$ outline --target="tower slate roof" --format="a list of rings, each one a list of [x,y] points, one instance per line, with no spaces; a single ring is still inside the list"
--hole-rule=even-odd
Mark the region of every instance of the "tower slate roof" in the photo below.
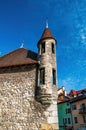
[[[38,43],[39,44],[42,40],[49,39],[54,39],[56,42],[56,40],[53,36],[49,28],[47,26],[44,30],[44,32],[43,32],[41,37]]]
[[[17,49],[1,57],[0,58],[0,68],[3,67],[17,66],[21,65],[32,64],[37,64],[38,63],[37,58],[37,54],[36,53],[31,51],[24,48],[21,48]]]
[[[45,29],[41,37],[41,40],[48,38],[54,38],[49,28],[45,28]]]

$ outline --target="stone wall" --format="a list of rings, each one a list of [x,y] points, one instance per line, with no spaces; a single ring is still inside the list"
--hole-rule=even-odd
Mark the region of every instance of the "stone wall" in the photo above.
[[[44,106],[35,100],[35,94],[36,78],[36,66],[34,65],[30,66],[28,66],[12,67],[0,69],[0,130],[37,130],[41,129],[41,124],[45,124],[47,122],[46,120],[49,115],[49,113],[47,113],[45,109],[46,109],[45,106]]]

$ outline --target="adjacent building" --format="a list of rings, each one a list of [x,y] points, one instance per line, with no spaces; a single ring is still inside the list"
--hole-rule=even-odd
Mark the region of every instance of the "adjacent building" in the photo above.
[[[58,98],[57,105],[58,103],[57,107],[58,105],[58,111],[59,125],[59,130],[72,130],[73,129],[72,122],[71,108],[70,103],[70,95],[69,97],[66,93],[66,91],[64,87],[60,88],[59,87],[57,94],[58,92]]]
[[[72,95],[75,97],[70,100],[71,105],[71,109],[73,122],[73,129],[76,130],[86,130],[86,89],[78,91],[72,91]]]
[[[59,126],[59,130],[86,130],[86,89],[78,90],[79,91],[73,90],[71,90],[69,94],[66,94],[65,88],[63,87],[61,88],[59,88],[58,91],[58,98],[57,102],[58,106],[58,110]]]

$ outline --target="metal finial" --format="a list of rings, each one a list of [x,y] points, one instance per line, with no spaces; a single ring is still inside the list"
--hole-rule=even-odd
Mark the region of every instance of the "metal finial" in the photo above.
[[[48,18],[46,21],[46,28],[48,28]]]
[[[24,40],[21,44],[20,48],[24,48]]]

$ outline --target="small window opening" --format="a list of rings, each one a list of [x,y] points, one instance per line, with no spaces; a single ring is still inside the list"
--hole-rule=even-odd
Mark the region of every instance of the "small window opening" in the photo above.
[[[52,53],[55,53],[55,46],[53,42],[52,45]]]
[[[41,45],[41,53],[45,53],[45,43],[44,41]]]
[[[52,84],[55,85],[56,85],[56,70],[54,68],[52,71]]]
[[[74,122],[75,124],[78,123],[78,118],[76,117],[74,117]]]
[[[84,123],[86,123],[86,115],[83,116]]]
[[[41,86],[43,84],[45,84],[45,68],[41,68],[40,71],[40,82]]]

